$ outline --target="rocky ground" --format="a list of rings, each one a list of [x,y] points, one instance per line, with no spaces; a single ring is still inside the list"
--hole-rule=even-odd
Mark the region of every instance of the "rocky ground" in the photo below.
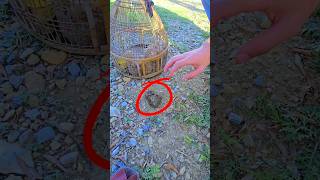
[[[95,81],[99,76],[100,70],[107,69],[103,64],[107,62],[101,57],[76,56],[57,50],[48,47],[29,35],[12,19],[11,14],[7,16],[1,16],[0,29],[0,179],[31,179],[35,178],[46,179],[106,179],[108,175],[92,164],[84,153],[82,142],[82,133],[85,119],[90,108],[105,84],[105,80]],[[102,114],[95,131],[95,148],[102,154],[108,153],[106,146],[106,119]]]
[[[314,15],[305,26],[301,34],[275,48],[271,52],[259,57],[244,65],[236,65],[233,60],[234,51],[259,32],[269,27],[270,23],[264,15],[259,13],[242,14],[227,21],[223,21],[216,27],[214,37],[214,46],[217,64],[213,73],[214,77],[214,84],[212,88],[216,115],[214,122],[214,133],[212,137],[214,142],[213,160],[214,173],[216,178],[235,179],[320,179],[319,152],[320,99],[319,48],[320,22],[319,15]]]
[[[190,67],[179,72],[171,80],[165,82],[172,88],[174,97],[173,105],[163,113],[157,116],[148,118],[140,115],[135,111],[135,103],[138,95],[142,89],[144,82],[168,76],[164,73],[157,77],[146,80],[137,80],[124,77],[111,65],[111,142],[112,172],[116,171],[123,166],[128,166],[137,170],[143,179],[209,179],[209,140],[210,136],[209,129],[210,122],[209,105],[210,98],[209,93],[209,75],[208,71],[200,76],[188,82],[181,81],[183,74],[190,71]],[[165,1],[156,1],[156,9],[161,17],[166,27],[170,40],[169,58],[177,54],[199,47],[204,40],[208,37],[209,23],[203,30],[188,18],[200,14],[198,22],[204,24],[208,21],[200,1],[188,1],[184,2],[163,0]],[[155,85],[151,89],[160,94],[164,100],[162,103],[166,103],[168,98],[163,87]],[[141,104],[142,109],[149,111],[156,111],[147,104],[143,96]],[[195,3],[195,7],[200,8],[199,12],[186,8]]]

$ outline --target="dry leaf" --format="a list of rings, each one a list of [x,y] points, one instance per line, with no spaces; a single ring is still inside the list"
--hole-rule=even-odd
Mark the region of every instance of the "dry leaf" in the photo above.
[[[174,171],[178,176],[179,174],[179,172],[174,164],[168,163],[164,165],[164,168],[167,170]]]

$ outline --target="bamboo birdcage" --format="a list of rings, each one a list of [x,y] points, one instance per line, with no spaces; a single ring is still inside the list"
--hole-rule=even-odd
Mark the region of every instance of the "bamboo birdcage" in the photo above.
[[[17,19],[23,27],[40,40],[52,47],[76,54],[91,55],[106,54],[108,50],[107,45],[107,38],[109,35],[109,25],[108,21],[109,17],[108,8],[108,4],[106,0],[9,0],[9,2]]]
[[[114,5],[111,11],[110,18],[111,56],[117,69],[124,75],[129,77],[142,79],[143,78],[150,78],[160,74],[163,70],[163,68],[167,60],[168,50],[168,40],[166,32],[158,13],[151,7],[148,12],[145,0],[117,0]],[[152,15],[148,13],[151,11]]]

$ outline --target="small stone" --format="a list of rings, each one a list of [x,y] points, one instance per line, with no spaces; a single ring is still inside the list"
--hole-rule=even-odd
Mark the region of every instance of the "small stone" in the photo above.
[[[41,129],[40,129],[35,135],[37,143],[40,144],[45,142],[54,139],[55,135],[55,134],[54,130],[50,127],[45,127]]]
[[[50,143],[50,146],[51,150],[55,150],[54,151],[60,148],[61,146],[62,145],[58,142],[56,141],[52,141],[54,142]]]
[[[39,63],[40,61],[40,60],[39,56],[35,55],[36,54],[31,54],[28,59],[27,62],[28,65],[33,66]]]
[[[122,130],[120,132],[120,137],[127,137],[128,135],[128,133],[126,131]]]
[[[42,64],[37,65],[35,68],[34,66],[34,71],[37,73],[44,75],[46,74],[46,67]]]
[[[20,96],[15,96],[12,98],[12,102],[13,108],[15,108],[20,107],[23,103],[23,98]]]
[[[6,82],[2,84],[0,89],[3,93],[9,95],[7,94],[12,94],[13,92],[13,90],[12,85],[8,82]]]
[[[5,122],[6,121],[10,120],[12,117],[13,119],[13,117],[15,114],[15,110],[12,110],[7,113],[6,114],[2,120],[3,121]]]
[[[231,112],[230,114],[229,112],[228,119],[232,124],[239,125],[243,124],[244,121],[243,121],[242,117],[235,113]]]
[[[121,103],[122,108],[123,107],[127,107],[128,103],[124,101],[124,102]]]
[[[7,139],[9,143],[11,143],[15,142],[18,138],[20,134],[20,132],[18,131],[13,131],[15,132],[11,132],[8,136]]]
[[[211,96],[215,97],[219,95],[219,92],[217,86],[213,84],[211,88]]]
[[[264,81],[264,76],[260,75],[256,77],[254,81],[254,85],[256,85],[258,87],[263,87],[265,83],[264,84],[265,79]]]
[[[29,110],[25,112],[24,116],[27,118],[32,119],[30,120],[34,120],[39,117],[40,113],[39,109],[35,108],[30,110]]]
[[[139,136],[143,136],[144,132],[144,130],[140,128],[137,129],[137,133]]]
[[[191,175],[187,172],[185,176],[185,178],[186,180],[190,180],[191,179]]]
[[[120,147],[118,146],[112,150],[112,157],[115,157],[120,151]]]
[[[46,111],[41,111],[41,115],[40,115],[42,119],[48,119],[49,115],[50,114]]]
[[[81,76],[77,78],[76,81],[76,85],[79,86],[83,85],[85,81],[86,81],[84,77]]]
[[[39,53],[41,57],[41,59],[42,59],[46,62],[50,64],[59,65],[57,64],[62,64],[67,59],[67,55],[66,53],[62,51],[50,50],[46,50]]]
[[[28,48],[24,50],[19,57],[21,59],[25,59],[34,52],[35,52],[34,48]]]
[[[39,74],[35,72],[31,71],[29,71],[25,76],[25,84],[27,88],[30,93],[38,93],[45,89],[45,80],[42,75]]]
[[[58,88],[62,90],[65,88],[66,83],[67,83],[65,79],[60,79],[62,80],[56,80],[56,82],[55,83]]]
[[[62,158],[61,156],[59,160],[62,165],[68,165],[73,164],[77,161],[79,153],[77,152],[72,152],[68,153],[62,156]]]
[[[112,165],[111,169],[112,173],[114,173],[118,171],[119,167],[113,164]]]
[[[77,77],[81,74],[80,73],[81,70],[78,64],[73,62],[71,63],[69,63],[68,66],[68,72],[72,75],[70,76]]]
[[[143,150],[146,156],[150,155],[151,153],[151,149],[147,147],[144,147]]]
[[[127,83],[131,81],[131,78],[127,77],[125,77],[123,78],[124,82],[126,82]]]
[[[173,179],[176,179],[177,178],[177,174],[175,172],[171,172],[171,175]]]
[[[151,146],[153,145],[153,140],[151,136],[149,137],[148,138],[148,145]]]
[[[185,173],[186,169],[185,165],[184,167],[181,168],[179,172],[180,175],[183,175]]]
[[[249,109],[252,109],[254,107],[255,103],[255,102],[254,98],[250,97],[248,98],[247,98],[245,102],[245,106]]]
[[[135,138],[130,138],[128,145],[131,147],[133,147],[137,145],[137,142]]]
[[[37,96],[33,95],[31,95],[28,97],[27,104],[32,107],[36,107],[40,104],[40,100]]]
[[[67,136],[64,141],[65,143],[69,145],[73,143],[73,139],[68,136]]]
[[[59,131],[65,133],[70,133],[74,128],[75,127],[73,123],[67,122],[62,122],[64,123],[60,123],[58,129],[59,127]]]
[[[110,110],[110,116],[113,117],[121,117],[121,114],[119,109],[115,107],[112,107],[111,105]]]
[[[88,70],[87,74],[87,78],[90,78],[91,80],[95,80],[99,78],[100,77],[100,73],[98,69],[99,68],[92,68]]]
[[[143,127],[143,131],[146,132],[150,130],[151,128],[151,126],[149,125],[144,125]]]
[[[2,140],[0,140],[0,174],[18,174],[25,175],[26,172],[22,169],[16,157],[18,157],[22,159],[26,164],[28,166],[32,168],[34,167],[34,164],[31,153],[29,150],[25,149],[20,146],[16,144],[11,144],[6,142]]]
[[[23,77],[21,76],[12,75],[9,77],[9,81],[12,86],[16,89],[20,88],[19,87],[23,82]]]
[[[19,140],[18,140],[20,144],[25,144],[30,138],[32,134],[32,130],[29,129],[25,131],[19,136]]]

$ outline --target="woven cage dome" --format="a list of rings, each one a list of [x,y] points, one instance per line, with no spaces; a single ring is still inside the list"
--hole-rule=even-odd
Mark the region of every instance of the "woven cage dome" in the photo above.
[[[107,44],[107,38],[109,34],[109,22],[108,3],[104,0],[9,0],[10,5],[11,5],[17,20],[19,21],[21,25],[38,39],[52,47],[66,51],[71,53],[87,55],[95,55],[108,53]]]
[[[114,5],[111,11],[110,18],[111,56],[117,69],[126,76],[137,78],[151,78],[161,73],[167,60],[168,48],[168,38],[160,18],[152,6],[149,10],[145,0],[117,0]]]

